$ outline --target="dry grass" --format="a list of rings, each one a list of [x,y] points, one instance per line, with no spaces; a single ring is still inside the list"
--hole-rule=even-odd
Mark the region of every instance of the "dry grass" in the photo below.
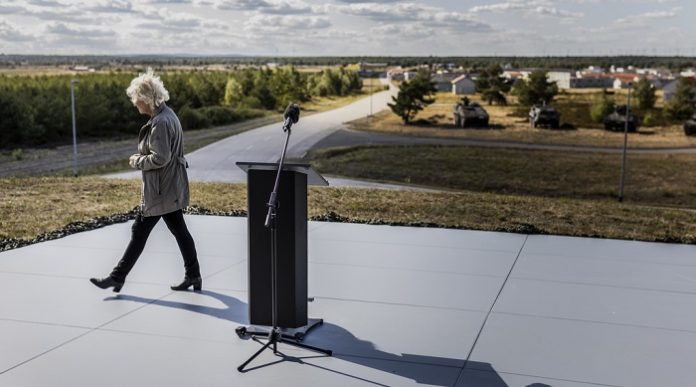
[[[411,125],[403,125],[400,118],[389,111],[381,112],[371,119],[360,119],[352,122],[350,127],[360,130],[406,135],[432,137],[510,141],[540,144],[560,144],[611,147],[619,147],[623,145],[623,133],[609,132],[597,127],[582,127],[572,130],[531,129],[525,117],[520,117],[514,102],[514,98],[510,98],[511,106],[488,106],[477,96],[469,97],[472,101],[481,103],[490,115],[491,128],[487,129],[468,128],[464,129],[455,128],[452,123],[452,106],[460,98],[449,93],[438,93],[436,102],[420,112],[416,118],[422,123]],[[637,148],[696,147],[696,137],[686,137],[680,125],[669,125],[661,127],[641,128],[638,133],[629,134],[629,147]],[[589,103],[598,90],[571,90],[557,97],[559,104],[578,103]],[[626,91],[621,90],[613,97],[621,101]],[[663,103],[659,95],[657,107]]]
[[[309,217],[321,217],[330,214],[359,222],[413,224],[469,229],[600,237],[656,241],[677,241],[693,243],[696,235],[696,225],[691,212],[674,209],[653,208],[604,200],[578,200],[466,192],[451,192],[435,193],[339,188],[311,188],[309,195]],[[32,238],[42,233],[58,230],[70,223],[130,211],[138,202],[139,181],[110,180],[101,178],[24,178],[0,179],[0,238]],[[244,211],[246,207],[246,185],[194,183],[192,187],[192,205],[220,212]]]

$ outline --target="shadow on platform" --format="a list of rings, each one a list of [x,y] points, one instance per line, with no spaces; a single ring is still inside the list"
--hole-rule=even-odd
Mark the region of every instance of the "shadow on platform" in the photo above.
[[[335,358],[410,379],[420,384],[443,386],[450,386],[454,384],[452,376],[456,373],[459,379],[458,386],[497,387],[508,387],[490,364],[461,359],[426,356],[415,354],[394,354],[377,349],[374,343],[359,338],[340,326],[326,322],[315,330],[308,336],[307,344],[333,350]],[[236,324],[248,324],[248,304],[234,297],[208,290],[196,294],[213,298],[224,304],[224,308],[211,307],[175,301],[169,301],[122,294],[106,298],[105,301],[127,301],[179,309],[230,321],[230,332],[235,334]],[[316,355],[301,357],[290,356],[279,351],[282,356],[280,360],[250,368],[249,371],[263,368],[282,361],[288,361],[314,367],[372,384],[382,386],[384,384],[308,362],[307,360],[325,357]],[[447,338],[441,335],[434,335],[432,340],[442,340]],[[443,368],[449,368],[454,372],[444,372]],[[462,348],[463,352],[469,350]]]

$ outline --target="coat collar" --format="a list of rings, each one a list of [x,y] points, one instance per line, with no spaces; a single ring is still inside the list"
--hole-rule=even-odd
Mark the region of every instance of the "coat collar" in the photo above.
[[[167,106],[165,102],[163,102],[157,107],[156,107],[153,115],[148,121],[145,126],[148,126],[152,124],[153,119],[159,115]]]

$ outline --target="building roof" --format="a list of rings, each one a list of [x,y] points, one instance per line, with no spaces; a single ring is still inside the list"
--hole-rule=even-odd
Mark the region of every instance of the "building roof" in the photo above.
[[[440,73],[438,74],[433,74],[431,77],[431,81],[438,83],[452,82],[455,79],[464,74],[460,73]]]
[[[463,74],[458,77],[453,79],[450,83],[455,84],[467,79],[473,82],[474,81],[470,79],[468,74]]]

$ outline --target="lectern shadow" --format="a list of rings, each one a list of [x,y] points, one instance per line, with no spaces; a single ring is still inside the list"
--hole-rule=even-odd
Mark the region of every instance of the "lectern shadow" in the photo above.
[[[500,377],[490,364],[471,361],[467,362],[463,359],[449,358],[406,353],[392,353],[380,350],[372,342],[358,338],[341,326],[325,322],[316,336],[308,336],[307,343],[311,345],[320,345],[334,350],[334,357],[367,367],[395,374],[410,379],[420,384],[443,386],[453,386],[465,363],[467,369],[474,369],[478,376],[475,384],[467,383],[466,379],[460,381],[460,385],[465,386],[490,387],[507,387],[507,385]],[[433,340],[447,340],[444,335],[433,335]],[[468,348],[462,348],[462,353],[468,352]],[[448,368],[453,372],[442,372]],[[413,335],[420,334],[414,331]]]
[[[333,357],[349,362],[401,376],[422,384],[441,386],[453,386],[461,372],[465,359],[447,358],[406,353],[398,354],[379,350],[374,343],[359,338],[343,327],[325,322],[322,326],[317,327],[305,340],[307,344],[321,346],[334,351]],[[230,331],[233,335],[237,325],[248,324],[248,304],[234,297],[209,290],[205,290],[197,294],[214,298],[224,304],[223,308],[211,307],[182,302],[147,298],[130,295],[121,295],[105,298],[105,301],[128,301],[184,310],[230,321]],[[473,370],[476,375],[468,383],[468,379],[460,380],[460,386],[492,387],[508,387],[490,364],[470,361],[465,364],[467,370]],[[284,354],[284,359],[313,367],[377,385],[383,384],[367,380],[359,375],[350,375],[344,372],[328,368],[325,363],[321,366],[307,362],[312,359],[325,357],[312,354],[304,357],[295,357]],[[433,335],[433,340],[447,340],[444,335]],[[469,348],[462,348],[462,353],[466,353]],[[267,364],[253,368],[264,368]],[[442,372],[448,368],[452,372]]]

